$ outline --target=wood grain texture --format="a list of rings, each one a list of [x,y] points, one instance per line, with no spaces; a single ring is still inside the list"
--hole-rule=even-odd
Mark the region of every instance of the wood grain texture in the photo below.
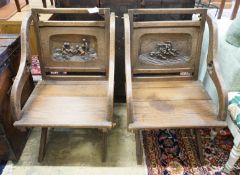
[[[216,107],[204,89],[200,81],[169,81],[167,82],[148,82],[149,86],[143,82],[133,82],[133,124],[129,124],[129,128],[133,129],[154,128],[191,128],[212,127],[216,126],[217,127],[226,126],[225,122],[217,120],[217,111]]]
[[[81,27],[85,26],[87,27],[91,26],[96,27],[104,27],[105,25],[104,21],[53,21],[47,20],[49,21],[44,21],[39,23],[39,26],[42,27],[53,26],[57,27],[64,26],[81,26]]]
[[[131,62],[130,47],[131,49],[130,40],[130,25],[129,16],[128,14],[124,14],[124,25],[125,31],[124,29],[125,35],[125,69],[126,83],[125,85],[126,89],[126,93],[127,109],[127,113],[128,121],[127,119],[128,124],[133,122],[132,115],[133,115],[132,112],[132,77]]]
[[[44,156],[46,152],[46,146],[47,140],[48,128],[42,128],[41,131],[40,145],[39,150],[38,162],[42,162],[44,158]]]
[[[10,100],[11,106],[12,115],[14,120],[18,120],[20,119],[22,114],[21,105],[21,96],[23,88],[27,80],[29,80],[30,72],[31,59],[30,54],[31,52],[29,42],[29,37],[30,25],[32,20],[32,16],[30,13],[25,17],[27,18],[23,21],[21,29],[21,59],[19,68],[13,84],[11,92],[11,96]]]
[[[145,101],[143,100],[162,100],[160,101],[169,100],[210,100],[210,98],[200,82],[190,83],[188,86],[188,81],[181,82],[175,81],[173,81],[167,85],[167,82],[157,83],[153,83],[153,85],[147,86],[146,84],[142,84],[141,88],[139,83],[137,83],[137,87],[135,86],[135,82],[133,82],[133,99]],[[148,82],[149,85],[152,82]]]
[[[135,136],[136,146],[136,150],[137,164],[140,165],[142,164],[143,158],[143,151],[141,139],[141,131],[135,131]]]
[[[91,82],[84,84],[84,82],[60,82],[42,81],[44,82],[39,82],[34,91],[31,95],[25,107],[21,120],[15,122],[14,125],[16,126],[31,127],[69,127],[76,128],[80,127],[87,128],[91,128],[104,127],[111,128],[112,124],[111,122],[107,122],[107,112],[108,108],[107,101],[107,82]]]
[[[110,121],[112,121],[113,114],[114,96],[114,81],[115,63],[115,14],[113,13],[111,13],[110,20],[110,42],[109,59],[109,65],[108,82],[108,114],[107,119]]]
[[[128,11],[129,13],[140,14],[202,14],[206,13],[206,8],[205,10],[201,8],[177,8],[179,9],[175,8],[164,8],[166,9],[162,8],[163,9],[157,8],[152,8],[148,9],[129,9]]]
[[[198,21],[149,21],[147,22],[134,22],[133,26],[134,28],[138,28],[153,27],[153,26],[156,27],[167,27],[176,26],[176,25],[180,27],[184,26],[184,27],[188,26],[192,27],[193,26],[199,27],[200,26],[200,22]]]

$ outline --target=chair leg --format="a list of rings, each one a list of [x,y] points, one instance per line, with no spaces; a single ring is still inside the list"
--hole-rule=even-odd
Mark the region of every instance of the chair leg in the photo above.
[[[220,6],[217,19],[221,19],[221,18],[223,12],[223,8],[224,10],[226,0],[222,0]]]
[[[102,162],[106,162],[107,156],[107,130],[103,130],[102,135],[103,133],[102,147]]]
[[[142,164],[142,160],[143,154],[142,153],[143,149],[142,151],[142,146],[140,136],[140,131],[141,130],[135,132],[136,147],[136,150],[137,164],[140,165]]]
[[[218,130],[216,130],[212,128],[210,132],[210,135],[211,141],[214,141],[218,133]]]
[[[46,0],[42,0],[43,6],[45,8],[47,8],[47,5]]]
[[[21,12],[21,8],[20,5],[19,0],[15,0],[15,4],[18,12]]]
[[[52,7],[53,5],[53,0],[50,0]]]
[[[198,153],[199,158],[201,163],[204,163],[204,158],[202,144],[200,131],[198,129],[194,129],[196,141],[197,145]]]
[[[235,19],[236,16],[240,5],[240,0],[236,0],[235,3],[232,14],[230,19],[232,20]]]
[[[41,133],[40,145],[39,152],[38,162],[43,162],[41,161],[45,158],[44,157],[46,150],[46,144],[47,138],[48,128],[42,128]]]
[[[235,163],[237,162],[240,157],[240,145],[235,145],[235,143],[230,153],[229,159],[228,160],[226,164],[225,165],[225,166],[223,170],[225,173],[230,173],[234,167]]]

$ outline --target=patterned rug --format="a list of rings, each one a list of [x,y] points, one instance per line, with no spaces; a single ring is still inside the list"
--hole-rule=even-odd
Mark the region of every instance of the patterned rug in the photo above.
[[[210,130],[201,130],[202,142],[203,142],[204,158],[205,156],[204,164],[201,164],[197,154],[196,145],[195,139],[190,129],[180,129],[174,130],[143,131],[143,142],[146,159],[146,162],[148,170],[148,175],[214,175],[224,175],[221,170],[228,158],[231,149],[233,145],[233,139],[230,133],[227,129],[222,130],[216,138],[214,142],[210,140]],[[240,175],[240,161],[236,166],[234,172],[231,172],[230,175]]]
[[[38,56],[32,56],[32,67],[31,71],[32,75],[41,75],[40,62],[39,64]]]

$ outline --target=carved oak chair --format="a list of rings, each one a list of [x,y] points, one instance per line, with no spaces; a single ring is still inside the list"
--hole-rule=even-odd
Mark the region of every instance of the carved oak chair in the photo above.
[[[142,163],[142,147],[140,141],[140,131],[147,129],[176,128],[189,128],[194,129],[198,146],[200,160],[203,161],[200,133],[196,128],[215,128],[226,126],[224,108],[225,110],[226,97],[222,79],[217,59],[217,30],[215,22],[207,14],[207,9],[136,9],[130,10],[124,15],[125,35],[125,49],[126,85],[128,124],[128,130],[135,132],[136,140],[136,151],[138,164]],[[202,82],[198,80],[198,74],[201,48],[204,29],[206,20],[209,27],[210,33],[207,63],[208,72],[216,87],[219,100],[219,109],[216,108],[208,94],[204,88]],[[199,14],[198,18],[193,20],[177,21],[143,21],[144,16],[149,15],[165,15],[168,14]]]
[[[42,128],[39,154],[39,161],[43,160],[46,147],[47,134],[48,128],[97,128],[103,132],[102,162],[106,160],[107,138],[107,131],[113,127],[113,102],[114,80],[115,48],[115,15],[108,9],[99,9],[99,19],[75,21],[61,21],[41,20],[41,14],[75,14],[79,16],[88,14],[88,9],[32,9],[31,13],[25,19],[22,24],[21,35],[21,62],[20,67],[12,88],[11,95],[11,102],[14,119],[15,121],[14,126],[21,128],[36,127]],[[32,21],[34,25],[37,40],[39,57],[42,75],[42,80],[38,82],[29,99],[23,107],[20,106],[21,96],[22,91],[30,73],[31,66],[31,58],[29,40],[29,28]]]

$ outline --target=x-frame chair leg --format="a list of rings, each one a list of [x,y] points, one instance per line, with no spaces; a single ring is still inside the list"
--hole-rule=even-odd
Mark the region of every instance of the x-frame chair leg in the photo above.
[[[41,131],[40,146],[39,151],[38,162],[42,162],[44,158],[46,151],[46,146],[47,138],[48,128],[42,128]]]
[[[201,163],[204,163],[204,159],[203,150],[201,136],[199,129],[194,129],[195,137],[197,145],[198,155]]]
[[[142,132],[139,130],[138,130],[136,131],[135,132],[135,136],[136,146],[136,150],[137,164],[140,165],[142,164],[143,154],[142,146],[141,141],[140,135],[141,137],[140,133]]]
[[[107,137],[108,133],[107,130],[108,129],[102,131],[102,140],[103,138],[102,143],[102,162],[106,162],[107,156],[107,147],[108,143],[107,145],[108,140],[107,142]]]

